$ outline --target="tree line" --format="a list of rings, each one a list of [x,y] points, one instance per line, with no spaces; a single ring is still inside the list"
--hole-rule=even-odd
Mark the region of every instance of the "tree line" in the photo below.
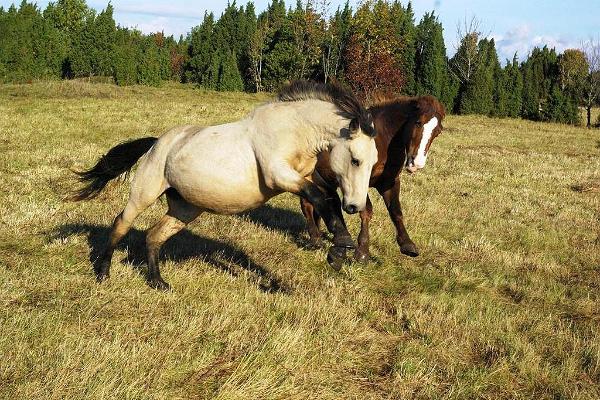
[[[304,78],[326,81],[333,79],[347,83],[366,100],[379,93],[415,95],[431,94],[439,98],[451,112],[462,114],[481,114],[580,124],[579,105],[591,109],[600,99],[600,64],[597,45],[584,49],[571,49],[559,54],[552,48],[534,48],[523,62],[519,62],[516,55],[501,66],[494,41],[472,27],[459,36],[455,55],[448,59],[442,25],[434,13],[427,13],[417,22],[410,2],[382,0],[363,1],[354,11],[348,4],[332,11],[328,0],[299,0],[289,9],[283,0],[272,0],[266,10],[258,14],[252,2],[239,6],[233,0],[217,19],[213,13],[206,13],[201,24],[192,28],[189,34],[176,39],[161,32],[147,34],[117,25],[113,17],[114,8],[110,3],[99,13],[87,6],[85,0],[58,0],[41,11],[36,5],[23,0],[20,5],[0,10],[0,80],[4,82],[21,82],[39,79],[107,78],[119,85],[143,84],[155,86],[166,80],[192,83],[207,89],[222,91],[273,91],[289,80]]]

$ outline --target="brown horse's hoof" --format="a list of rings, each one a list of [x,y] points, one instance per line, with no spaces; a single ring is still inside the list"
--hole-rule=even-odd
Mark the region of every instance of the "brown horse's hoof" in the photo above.
[[[340,271],[343,265],[346,260],[346,254],[347,248],[343,247],[332,246],[329,250],[327,256],[327,260],[329,264],[336,272]]]
[[[364,250],[357,249],[354,253],[354,257],[355,261],[362,263],[368,263],[370,260],[370,255],[368,250],[366,251],[362,251]]]
[[[334,236],[333,241],[334,247],[350,249],[352,249],[356,248],[356,244],[352,238],[349,234],[345,235],[340,235]]]
[[[306,244],[305,248],[308,250],[317,250],[323,248],[324,245],[322,240],[320,239],[310,239],[308,243]]]
[[[171,290],[171,286],[161,278],[156,278],[148,280],[148,285],[152,288],[161,291],[169,291]]]
[[[407,241],[407,242],[400,244],[400,249],[402,254],[412,257],[416,257],[419,256],[419,252],[416,245],[411,241]]]

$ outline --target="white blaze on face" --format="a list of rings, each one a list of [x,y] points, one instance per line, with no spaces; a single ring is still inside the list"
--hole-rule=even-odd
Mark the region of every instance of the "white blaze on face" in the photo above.
[[[336,175],[343,195],[343,203],[344,207],[351,205],[357,207],[357,211],[363,210],[366,205],[366,200],[371,173],[372,168],[377,160],[377,151],[374,139],[364,134],[359,132],[350,139],[337,139],[331,148],[330,155],[330,164],[332,169]],[[358,161],[358,166],[353,164],[353,160]]]
[[[423,133],[421,141],[418,149],[417,154],[413,162],[415,167],[419,169],[424,167],[427,159],[426,148],[431,138],[432,134],[434,130],[438,124],[438,119],[434,116],[430,121],[423,126]]]

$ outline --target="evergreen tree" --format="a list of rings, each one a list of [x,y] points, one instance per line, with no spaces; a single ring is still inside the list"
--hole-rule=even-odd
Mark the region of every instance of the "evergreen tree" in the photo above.
[[[119,28],[116,33],[115,48],[115,54],[113,60],[113,67],[112,67],[115,83],[121,86],[132,85],[137,83],[137,52],[139,47],[135,37],[141,35],[137,32],[133,34],[127,29],[123,28]]]
[[[494,40],[482,39],[478,45],[478,51],[480,55],[480,61],[476,67],[473,75],[470,81],[466,83],[460,100],[459,109],[459,113],[464,114],[481,114],[486,115],[491,114],[494,108],[495,98],[495,86],[494,79],[499,67],[495,47]]]
[[[189,44],[188,49],[188,61],[185,74],[186,81],[196,83],[200,85],[204,85],[203,79],[211,63],[212,45],[212,39],[214,27],[214,14],[205,13],[203,21],[201,25],[192,29],[188,39]]]
[[[535,120],[543,120],[547,113],[543,113],[544,105],[550,95],[553,85],[558,79],[558,59],[554,49],[550,50],[545,45],[542,49],[534,48],[532,52],[522,67],[524,87],[523,88],[523,103],[522,112],[524,118]]]
[[[521,115],[523,95],[523,76],[519,68],[519,65],[516,53],[513,58],[512,62],[508,61],[503,73],[503,90],[506,101],[505,109],[505,115],[511,117],[516,118]]]
[[[161,82],[161,66],[159,49],[153,36],[146,36],[141,39],[140,43],[140,51],[138,52],[137,67],[137,81],[139,84],[151,86],[159,86]]]
[[[237,52],[238,62],[238,68],[243,80],[245,90],[250,91],[254,90],[254,84],[252,74],[253,66],[252,61],[250,56],[251,52],[250,50],[253,38],[257,29],[257,18],[253,2],[248,2],[245,11],[242,9],[239,16],[238,27],[240,42],[240,47]]]
[[[580,118],[581,119],[576,102],[561,90],[558,83],[555,83],[552,88],[545,104],[543,111],[543,119],[548,121],[571,124],[572,125],[580,124]]]
[[[83,25],[79,29],[79,33],[71,32],[71,46],[68,57],[65,64],[65,77],[69,78],[92,77],[94,70],[93,62],[94,64],[94,15],[92,14],[85,20]]]
[[[402,92],[408,95],[413,95],[417,93],[415,70],[416,42],[416,30],[411,1],[405,9],[398,0],[394,0],[391,6],[391,11],[392,21],[396,29],[396,34],[402,44],[398,51],[398,56],[403,73],[404,81]]]
[[[286,12],[284,1],[273,0],[272,4],[268,8],[265,16],[268,22],[268,29],[265,42],[264,58],[262,72],[262,81],[265,89],[271,91],[275,90],[283,83],[293,79],[297,72],[297,67],[300,63],[300,56],[295,45],[295,39],[291,19]]]
[[[237,65],[237,60],[233,53],[234,52],[228,52],[220,59],[219,73],[217,85],[217,90],[222,91],[242,91],[244,88],[244,84]]]
[[[56,28],[65,33],[71,39],[78,35],[84,27],[88,19],[93,16],[93,11],[89,8],[84,0],[57,0],[56,3],[50,3],[46,11],[46,17],[50,19]]]
[[[416,90],[419,95],[429,94],[440,98],[445,104],[447,108],[451,109],[451,87],[448,80],[446,53],[443,37],[443,29],[441,24],[433,13],[426,13],[416,28],[416,53],[415,62]]]
[[[40,78],[60,77],[61,62],[66,50],[60,32],[44,18],[36,5],[22,1],[18,9],[13,5],[6,11],[0,12],[0,81],[23,81]]]
[[[100,76],[113,76],[112,68],[114,64],[113,56],[114,57],[116,37],[116,24],[113,18],[113,7],[109,2],[106,8],[96,17],[91,25],[91,36],[92,40],[91,47],[91,58],[92,74]]]

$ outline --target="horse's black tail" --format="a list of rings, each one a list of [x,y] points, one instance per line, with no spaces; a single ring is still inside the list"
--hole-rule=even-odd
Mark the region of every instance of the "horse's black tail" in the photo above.
[[[90,169],[79,172],[75,172],[78,176],[79,181],[86,185],[67,198],[73,201],[78,201],[91,199],[97,196],[105,187],[110,181],[129,171],[145,153],[147,153],[158,139],[154,137],[147,137],[122,143],[110,149],[106,155],[102,156],[95,166]]]

